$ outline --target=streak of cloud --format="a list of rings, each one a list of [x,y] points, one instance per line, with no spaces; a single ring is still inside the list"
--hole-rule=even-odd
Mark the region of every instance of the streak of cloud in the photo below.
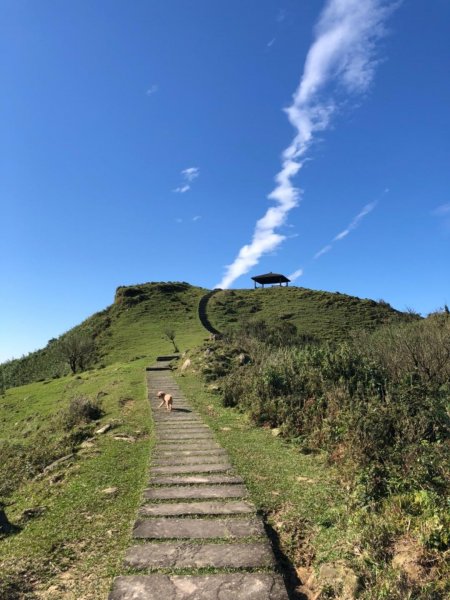
[[[190,185],[186,184],[187,185],[180,186],[174,189],[173,192],[178,193],[183,193],[187,192],[190,188]]]
[[[186,180],[191,182],[199,176],[200,172],[199,168],[195,167],[191,167],[183,170],[181,172],[182,175]]]
[[[315,254],[313,258],[316,259],[320,258],[322,256],[327,253],[332,249],[332,245],[330,244],[329,244],[325,246]]]
[[[361,220],[375,208],[377,202],[373,202],[366,205],[362,210],[351,222],[347,227],[347,228],[342,231],[333,238],[333,242],[339,241],[343,239],[352,231],[357,228]]]
[[[384,0],[328,0],[315,28],[316,38],[308,52],[299,86],[293,96],[292,103],[285,111],[296,133],[291,143],[282,153],[282,167],[275,178],[276,186],[267,198],[275,203],[256,224],[251,243],[243,246],[232,264],[227,266],[223,277],[216,287],[227,288],[240,276],[244,274],[257,264],[262,256],[278,247],[287,237],[276,231],[285,224],[289,212],[299,204],[302,191],[293,185],[292,180],[299,172],[307,158],[306,154],[315,139],[316,134],[328,128],[332,117],[339,107],[339,99],[342,94],[360,94],[367,91],[373,79],[375,67],[377,62],[375,57],[376,43],[385,33],[385,21],[396,5],[387,5]]]
[[[194,181],[195,179],[199,177],[200,172],[199,168],[195,167],[190,167],[181,171],[181,175],[184,183],[171,191],[178,193],[185,193],[191,189],[190,183]]]
[[[378,199],[364,206],[363,208],[344,230],[339,233],[333,238],[331,242],[323,247],[313,256],[313,261],[318,259],[325,254],[331,251],[333,247],[336,242],[341,241],[347,237],[349,233],[358,227],[362,219],[374,209],[378,203],[379,199]],[[387,187],[381,194],[380,198],[389,192],[389,190]],[[303,269],[299,269],[301,270],[303,275]]]
[[[293,282],[297,279],[302,276],[304,272],[303,268],[300,268],[288,276],[288,280],[289,278],[291,282]]]

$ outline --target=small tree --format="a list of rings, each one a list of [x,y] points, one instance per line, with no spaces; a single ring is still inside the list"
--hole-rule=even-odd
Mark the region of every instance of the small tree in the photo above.
[[[179,351],[175,341],[175,331],[171,328],[167,328],[164,330],[164,334],[168,340],[172,342],[174,349],[174,351],[178,353]]]
[[[95,354],[95,345],[93,339],[88,335],[78,332],[72,332],[59,341],[59,347],[61,354],[66,362],[68,363],[73,374],[79,371],[85,370]]]

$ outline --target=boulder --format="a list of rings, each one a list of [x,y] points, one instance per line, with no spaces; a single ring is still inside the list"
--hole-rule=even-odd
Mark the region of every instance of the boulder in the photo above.
[[[181,367],[181,372],[183,372],[191,366],[191,361],[188,357],[183,363],[183,365]]]
[[[327,587],[333,589],[337,593],[340,600],[354,600],[357,596],[359,588],[359,579],[353,570],[342,561],[334,561],[336,562],[322,564],[317,577],[320,588]]]
[[[111,429],[112,425],[110,422],[102,427],[96,430],[95,433],[96,435],[100,435],[105,433]]]
[[[116,487],[110,487],[102,490],[101,489],[101,493],[108,497],[112,497],[116,495],[118,492],[118,488]]]

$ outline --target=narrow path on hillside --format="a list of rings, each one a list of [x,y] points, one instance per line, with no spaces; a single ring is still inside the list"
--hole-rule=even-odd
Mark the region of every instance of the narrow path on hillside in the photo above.
[[[212,296],[216,294],[219,290],[212,290],[212,291],[204,295],[200,300],[198,308],[198,313],[199,319],[205,329],[214,335],[222,335],[211,323],[207,315],[207,305]]]
[[[168,361],[160,361],[148,370],[148,392],[154,418],[157,441],[154,451],[148,488],[144,492],[144,500],[133,530],[134,545],[127,550],[124,563],[124,575],[115,579],[108,600],[288,600],[282,577],[276,571],[275,559],[261,519],[248,498],[248,492],[242,480],[233,470],[226,452],[216,441],[210,429],[193,409],[178,387],[168,367]],[[156,394],[160,389],[173,395],[174,407],[172,413],[157,408],[159,403]]]

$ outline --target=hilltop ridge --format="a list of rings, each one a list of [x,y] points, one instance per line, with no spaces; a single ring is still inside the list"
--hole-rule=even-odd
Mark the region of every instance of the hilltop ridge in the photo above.
[[[19,359],[12,360],[0,365],[0,374],[7,388],[45,379],[58,378],[68,373],[68,368],[61,356],[58,347],[58,342],[73,332],[83,333],[93,338],[96,346],[95,367],[106,366],[118,361],[127,361],[147,355],[155,342],[164,339],[164,331],[168,328],[173,330],[181,347],[188,348],[201,342],[207,333],[202,324],[206,318],[214,330],[224,331],[245,320],[260,319],[271,321],[283,320],[293,322],[300,334],[328,341],[343,340],[353,330],[372,330],[384,324],[398,320],[410,320],[412,316],[395,310],[387,302],[362,299],[337,292],[327,292],[298,287],[256,289],[209,290],[184,282],[149,282],[119,287],[115,291],[113,303],[104,309],[92,315],[57,339],[50,340],[46,347]]]

